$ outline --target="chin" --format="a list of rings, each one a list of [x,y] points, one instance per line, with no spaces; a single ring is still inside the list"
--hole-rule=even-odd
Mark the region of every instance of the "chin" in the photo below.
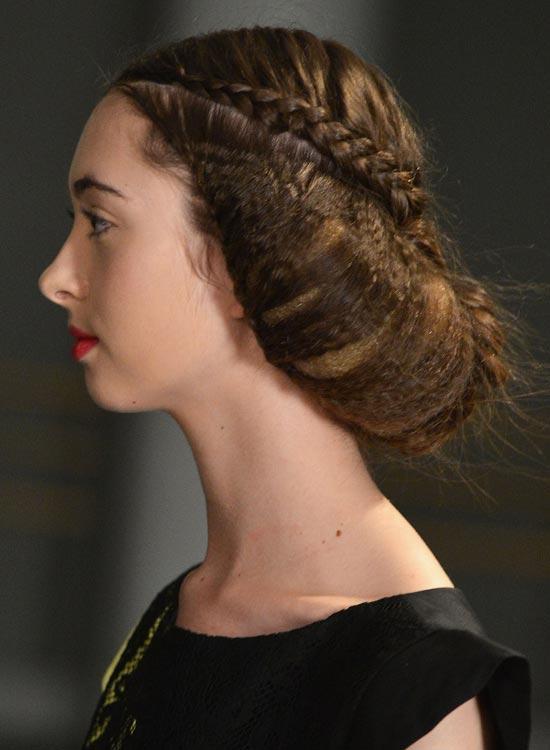
[[[98,382],[92,374],[86,373],[86,384],[88,393],[93,402],[100,408],[106,411],[121,413],[134,413],[154,410],[156,407],[147,403],[143,397],[143,390],[133,389],[133,393],[130,389],[121,386],[117,388],[116,386]]]

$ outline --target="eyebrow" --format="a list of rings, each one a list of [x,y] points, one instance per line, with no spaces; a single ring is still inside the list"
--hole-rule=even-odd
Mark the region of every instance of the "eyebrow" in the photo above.
[[[77,198],[80,198],[86,190],[94,188],[100,191],[107,192],[115,195],[125,200],[129,200],[129,198],[116,188],[100,181],[90,174],[87,174],[82,177],[74,181],[72,187],[72,191]]]

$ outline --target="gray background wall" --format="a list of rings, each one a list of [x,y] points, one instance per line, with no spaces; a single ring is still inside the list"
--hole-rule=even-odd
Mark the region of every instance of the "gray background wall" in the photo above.
[[[507,5],[506,12],[493,0],[483,3],[347,1],[338,3],[197,2],[152,4],[143,2],[23,4],[5,0],[2,21],[1,211],[3,217],[0,376],[0,554],[3,574],[0,625],[0,746],[16,750],[77,748],[82,741],[97,699],[100,677],[124,636],[161,586],[205,553],[206,535],[202,490],[189,447],[178,429],[165,414],[110,414],[96,407],[86,393],[80,366],[71,360],[66,312],[41,297],[37,277],[58,251],[68,231],[66,177],[76,142],[98,95],[103,74],[146,45],[215,28],[260,24],[302,26],[322,36],[335,37],[384,69],[435,136],[439,160],[446,169],[439,188],[459,216],[457,229],[470,267],[482,273],[548,281],[548,152],[550,11],[541,3]],[[511,460],[543,473],[532,461],[533,446],[522,442],[525,458],[503,453],[500,467],[473,466],[466,474],[480,484],[473,492],[456,480],[450,483],[399,466],[381,468],[378,483],[424,537],[453,579],[464,590],[492,637],[527,653],[533,667],[533,750],[547,748],[549,736],[550,517],[547,484],[504,465]],[[543,301],[522,303],[521,310],[543,337],[550,305]],[[499,503],[480,507],[486,490]],[[547,406],[540,405],[539,417],[547,419]]]

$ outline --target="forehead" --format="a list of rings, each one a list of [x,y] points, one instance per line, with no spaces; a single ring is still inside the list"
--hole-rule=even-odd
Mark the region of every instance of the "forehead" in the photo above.
[[[147,121],[131,108],[131,104],[120,94],[110,92],[96,105],[85,124],[76,147],[69,172],[69,184],[88,172],[99,172],[107,169],[111,172],[115,169],[126,173],[128,177],[146,168],[139,156],[138,143],[145,134]]]
[[[188,192],[177,175],[163,170],[156,169],[144,161],[140,145],[148,134],[151,124],[150,120],[133,108],[132,103],[121,94],[110,92],[95,106],[84,127],[74,153],[68,176],[68,195],[73,195],[73,183],[87,176],[115,188],[125,196],[126,201],[118,197],[111,197],[109,193],[100,192],[108,201],[116,201],[116,211],[127,211],[131,214],[151,218],[151,210],[156,219],[162,217],[163,225],[187,232],[189,228],[189,205]]]

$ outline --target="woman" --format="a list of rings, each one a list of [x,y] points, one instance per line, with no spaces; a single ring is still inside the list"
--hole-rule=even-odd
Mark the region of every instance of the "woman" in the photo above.
[[[41,293],[67,309],[90,395],[99,406],[118,412],[164,410],[177,421],[194,451],[206,499],[209,542],[205,558],[162,589],[119,650],[105,675],[84,748],[336,748],[441,750],[520,750],[529,746],[530,674],[526,656],[488,638],[470,605],[415,530],[378,488],[368,469],[369,451],[383,447],[405,456],[434,453],[491,399],[501,398],[513,370],[503,351],[507,332],[495,300],[482,285],[462,271],[439,227],[426,181],[427,162],[423,140],[386,75],[342,45],[304,31],[256,26],[187,38],[140,56],[112,81],[83,129],[68,175],[75,224],[58,255],[40,278]]]

